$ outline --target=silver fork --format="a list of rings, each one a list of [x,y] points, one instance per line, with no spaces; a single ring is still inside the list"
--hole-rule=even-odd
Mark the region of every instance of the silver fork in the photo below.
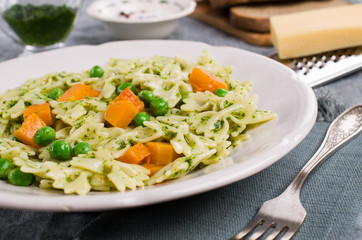
[[[258,212],[245,228],[231,239],[246,239],[249,235],[249,239],[258,239],[264,235],[266,240],[274,239],[280,235],[282,240],[291,239],[299,229],[304,221],[307,213],[300,201],[300,192],[304,182],[314,169],[316,168],[326,159],[343,145],[348,142],[362,130],[362,104],[358,104],[350,108],[337,117],[331,124],[328,130],[325,138],[322,144],[316,153],[307,163],[282,194],[275,198],[267,201],[263,204]],[[269,235],[265,234],[270,231]]]

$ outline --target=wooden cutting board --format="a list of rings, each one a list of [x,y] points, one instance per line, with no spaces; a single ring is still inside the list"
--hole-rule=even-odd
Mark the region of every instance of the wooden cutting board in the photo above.
[[[269,17],[274,15],[309,10],[315,8],[324,8],[349,4],[349,3],[342,0],[333,0],[331,1],[305,2],[300,2],[278,3],[278,5],[265,4],[249,5],[245,5],[232,8],[230,16],[229,15],[229,9],[212,9],[209,4],[205,1],[197,3],[197,7],[191,16],[201,21],[217,28],[227,33],[235,36],[251,44],[261,46],[272,46],[270,35],[268,30],[269,28]],[[233,8],[241,8],[244,15],[236,19],[233,15]],[[245,20],[247,20],[247,24],[245,24]],[[229,22],[233,22],[234,26]],[[240,16],[240,11],[238,11],[238,12]]]
[[[270,46],[272,45],[271,41],[270,34],[266,33],[255,33],[236,28],[229,23],[229,9],[212,9],[207,2],[198,2],[196,8],[194,12],[191,16],[201,21],[217,28],[227,33],[235,36],[247,42],[255,45],[264,46]]]

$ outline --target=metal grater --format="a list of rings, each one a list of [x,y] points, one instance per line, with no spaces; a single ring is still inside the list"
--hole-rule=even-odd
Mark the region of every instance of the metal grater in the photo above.
[[[290,59],[282,60],[278,58],[277,53],[269,57],[280,62],[294,70],[298,76],[300,80],[301,80],[309,84],[309,86],[314,87],[321,85],[356,71],[362,68],[362,46],[357,47],[338,50],[312,56]]]

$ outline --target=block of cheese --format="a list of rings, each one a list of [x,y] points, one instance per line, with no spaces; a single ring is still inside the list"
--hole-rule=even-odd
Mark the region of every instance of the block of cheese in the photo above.
[[[256,4],[240,5],[230,8],[230,23],[235,27],[255,32],[270,33],[270,27],[269,20],[272,16],[292,13],[333,7],[345,5],[349,5],[351,3],[341,0],[332,0],[330,1],[310,1],[284,2]]]
[[[290,14],[274,16],[270,18],[271,30],[271,36],[272,42],[278,53],[280,59],[284,59],[311,55],[328,51],[333,50],[362,45],[362,4],[335,7],[326,9],[314,10]]]

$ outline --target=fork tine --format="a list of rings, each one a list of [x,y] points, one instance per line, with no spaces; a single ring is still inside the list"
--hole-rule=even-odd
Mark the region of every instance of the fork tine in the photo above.
[[[258,239],[266,233],[273,225],[273,223],[271,222],[263,222],[260,228],[247,239],[250,240],[254,240]]]
[[[277,225],[276,225],[274,229],[265,239],[266,240],[271,240],[275,239],[278,235],[286,229],[286,226],[280,225],[281,224]]]
[[[240,231],[237,235],[236,235],[231,239],[239,240],[243,238],[251,232],[262,222],[262,218],[257,215],[248,223],[248,224],[245,228]]]
[[[288,240],[292,239],[292,238],[299,229],[299,227],[292,229],[288,229],[286,233],[282,236],[280,240]]]

